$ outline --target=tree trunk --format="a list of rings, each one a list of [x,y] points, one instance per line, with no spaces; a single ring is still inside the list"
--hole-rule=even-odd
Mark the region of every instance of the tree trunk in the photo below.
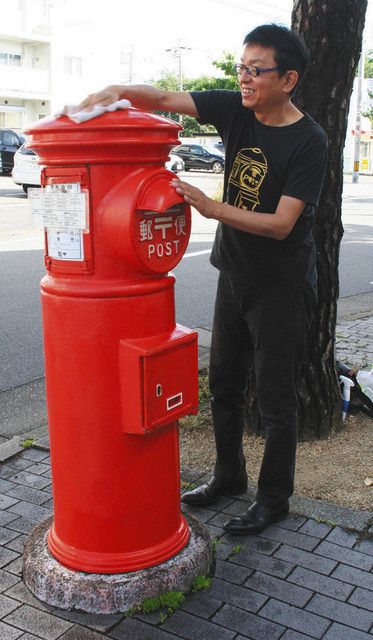
[[[318,286],[318,304],[314,321],[310,332],[301,376],[299,409],[300,413],[300,438],[322,438],[341,428],[341,402],[337,375],[335,368],[335,334],[337,303],[339,291],[338,267],[340,242],[343,234],[341,211],[343,180],[343,156],[350,99],[361,50],[367,0],[294,0],[292,16],[292,28],[302,36],[310,52],[312,62],[304,82],[299,88],[294,101],[299,108],[309,113],[326,131],[329,141],[329,160],[323,190],[318,208],[314,230],[317,250]],[[255,432],[262,433],[254,394],[249,400],[248,421]],[[249,380],[254,383],[252,371]]]

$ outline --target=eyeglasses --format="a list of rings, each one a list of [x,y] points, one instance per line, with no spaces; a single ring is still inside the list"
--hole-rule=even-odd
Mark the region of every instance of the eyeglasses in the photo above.
[[[246,66],[240,63],[238,63],[234,65],[235,72],[239,75],[243,74],[244,70],[249,75],[253,77],[256,77],[262,73],[273,71],[277,71],[279,69],[278,67],[266,68],[261,68],[254,66]]]

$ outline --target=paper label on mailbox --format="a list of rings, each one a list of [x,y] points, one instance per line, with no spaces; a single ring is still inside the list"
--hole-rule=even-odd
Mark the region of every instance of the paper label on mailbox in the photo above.
[[[88,194],[87,190],[81,190],[80,183],[65,183],[63,184],[51,184],[41,189],[33,189],[29,191],[29,195],[31,204],[31,211],[34,217],[41,218],[44,227],[48,230],[52,229],[65,230],[88,230]]]
[[[48,256],[59,260],[76,261],[80,261],[84,260],[83,235],[82,230],[72,230],[68,231],[60,230],[52,231],[47,232],[48,244]]]

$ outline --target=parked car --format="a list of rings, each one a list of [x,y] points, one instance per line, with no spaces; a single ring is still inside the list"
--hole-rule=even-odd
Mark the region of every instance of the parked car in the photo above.
[[[211,170],[215,173],[222,173],[224,168],[225,158],[223,154],[213,147],[209,147],[195,144],[181,144],[180,146],[176,147],[172,150],[172,153],[181,157],[185,164],[185,170],[188,171],[192,169],[196,169]]]
[[[14,166],[12,172],[12,177],[14,182],[22,187],[26,194],[29,187],[38,187],[41,183],[41,171],[42,167],[38,164],[36,154],[32,149],[26,148],[24,144],[14,153]]]
[[[183,159],[174,154],[170,154],[169,159],[165,164],[165,168],[169,170],[170,170],[176,174],[177,173],[185,170],[185,167]]]
[[[3,173],[10,173],[12,170],[14,162],[14,156],[17,151],[25,141],[25,136],[11,129],[5,128],[0,128],[0,171]]]

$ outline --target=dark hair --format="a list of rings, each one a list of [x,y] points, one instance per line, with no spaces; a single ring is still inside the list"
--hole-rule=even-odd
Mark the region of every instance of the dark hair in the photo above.
[[[299,78],[298,84],[303,77],[308,67],[310,60],[310,56],[307,48],[302,38],[295,32],[282,25],[272,24],[266,24],[257,27],[247,34],[243,41],[243,45],[250,45],[254,44],[259,45],[265,48],[272,48],[274,51],[274,59],[281,75],[285,74],[289,70],[297,70]]]

